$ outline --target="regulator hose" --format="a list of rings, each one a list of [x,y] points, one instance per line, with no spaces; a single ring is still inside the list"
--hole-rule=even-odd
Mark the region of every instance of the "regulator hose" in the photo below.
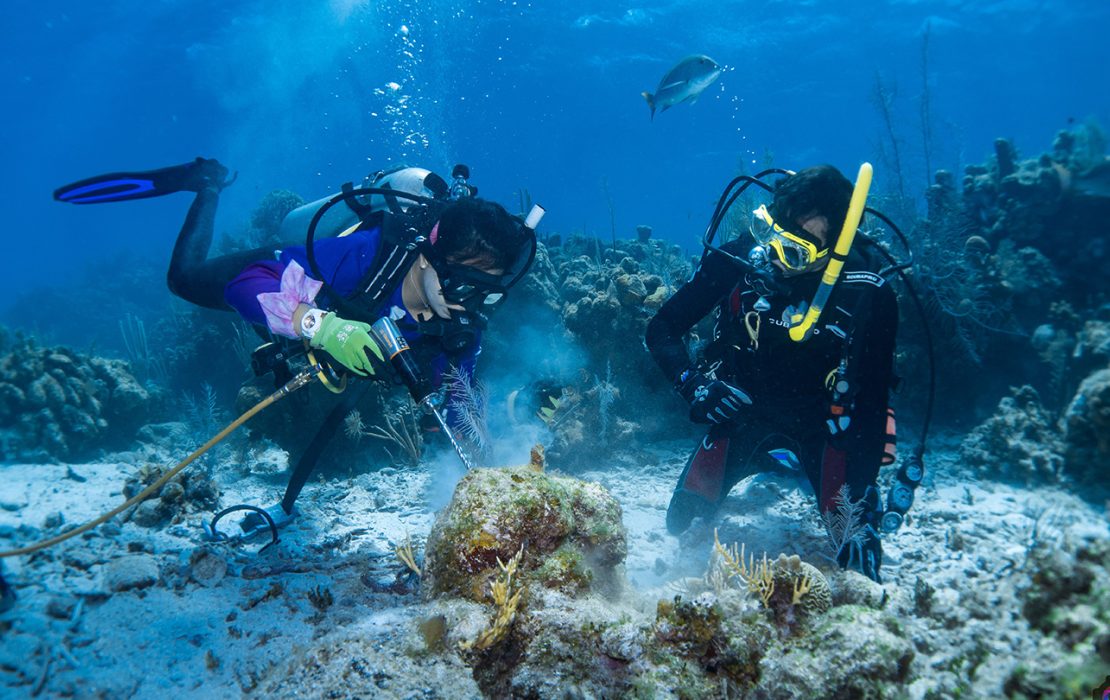
[[[84,533],[111,519],[128,508],[141,502],[161,489],[166,483],[228,436],[232,432],[262,410],[293,392],[311,383],[316,378],[316,367],[303,371],[280,388],[246,411],[211,438],[203,445],[152,484],[120,505],[96,518],[57,536],[13,550],[0,551],[0,558],[4,558],[29,554],[48,548]]]

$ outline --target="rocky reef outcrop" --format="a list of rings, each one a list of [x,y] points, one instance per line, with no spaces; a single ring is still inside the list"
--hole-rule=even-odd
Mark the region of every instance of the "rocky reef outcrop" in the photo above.
[[[1065,480],[1080,484],[1096,485],[1102,483],[1110,466],[1110,368],[1095,371],[1080,384],[1062,416],[1046,408],[1035,389],[1028,385],[1011,389],[1011,396],[1002,398],[994,415],[970,432],[961,443],[961,457],[984,476],[1032,484],[1058,483]]]
[[[1065,457],[1068,472],[1080,480],[1090,483],[1104,482],[1110,470],[1110,367],[1093,373],[1082,382],[1067,409],[1063,421],[1064,425]]]
[[[141,503],[129,514],[129,520],[142,527],[156,527],[168,523],[180,523],[187,515],[199,512],[210,513],[218,507],[220,490],[218,484],[203,470],[187,470],[180,473]],[[125,497],[131,498],[161,478],[168,468],[145,463],[125,481],[123,492]]]
[[[517,570],[519,581],[569,593],[587,591],[614,581],[615,567],[625,560],[626,538],[619,504],[600,486],[567,477],[547,474],[530,465],[503,469],[478,469],[470,471],[460,482],[449,505],[438,516],[427,543],[423,587],[426,596],[452,595],[482,601],[489,583],[500,574],[499,562],[508,562],[520,554]]]
[[[507,697],[709,697],[888,696],[908,681],[915,648],[900,624],[881,608],[885,599],[839,594],[851,603],[834,606],[834,593],[822,572],[795,556],[749,558],[719,543],[705,578],[682,594],[648,605],[627,587],[621,568],[627,545],[619,504],[599,485],[543,471],[543,456],[536,450],[531,465],[471,471],[458,485],[451,503],[439,514],[424,550],[421,586],[422,600],[405,626],[406,658],[401,665],[427,667],[432,674],[468,667],[477,688],[464,691],[466,696]],[[305,680],[318,690],[343,681],[347,693],[372,692],[373,677],[358,678],[346,671],[351,655],[329,643],[287,667],[269,689],[290,688]],[[356,633],[344,642],[344,648],[363,648]],[[447,684],[461,689],[466,685],[455,675]]]
[[[1043,545],[1032,549],[1028,562],[1030,581],[1022,593],[1022,615],[1032,627],[1055,639],[1064,651],[1060,667],[1051,675],[1036,667],[1019,665],[1006,681],[1004,688],[1009,694],[1017,695],[1017,691],[1031,697],[1039,688],[1053,688],[1065,697],[1081,697],[1102,682],[1110,657],[1110,589],[1104,584],[1110,572],[1110,541],[1103,539],[1089,539],[1063,546]]]
[[[29,339],[18,337],[3,339],[0,360],[0,461],[38,461],[82,459],[113,445],[123,445],[133,438],[135,429],[150,416],[155,404],[147,390],[135,380],[124,361],[84,355],[64,347],[40,347]]]
[[[987,476],[1029,483],[1049,483],[1057,481],[1063,473],[1064,461],[1064,448],[1054,417],[1045,409],[1036,390],[1027,385],[1012,390],[1012,395],[1001,400],[995,414],[969,433],[961,445],[961,454],[966,461]]]

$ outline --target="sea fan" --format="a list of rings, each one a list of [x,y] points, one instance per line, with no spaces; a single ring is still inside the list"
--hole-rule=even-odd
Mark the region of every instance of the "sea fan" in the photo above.
[[[177,437],[191,445],[199,445],[215,434],[224,423],[226,417],[223,411],[219,409],[216,392],[210,384],[203,382],[199,394],[184,393],[182,397],[184,422],[189,432]],[[219,463],[225,452],[225,443],[219,443],[200,459],[210,465],[209,457]]]
[[[184,412],[187,424],[197,436],[206,439],[217,431],[224,421],[225,416],[218,406],[217,396],[213,387],[209,383],[203,382],[199,394],[195,395],[188,393],[183,394]]]
[[[612,382],[611,362],[607,362],[607,366],[606,379],[603,381],[599,379],[595,378],[597,391],[600,431],[601,437],[607,437],[609,428],[610,416],[611,408],[617,396],[618,391],[616,386]]]
[[[453,368],[444,375],[444,382],[450,398],[448,406],[453,415],[460,430],[462,437],[471,443],[480,455],[485,454],[493,444],[488,424],[486,408],[488,400],[488,389],[483,383],[475,381],[470,373],[459,368]]]
[[[362,420],[360,411],[356,410],[352,410],[344,417],[344,432],[346,436],[358,444],[365,433],[365,425]]]
[[[863,499],[855,502],[851,500],[849,487],[844,483],[833,498],[834,509],[822,513],[822,517],[830,543],[836,553],[841,552],[845,546],[854,541],[858,541],[862,534],[865,523],[862,519],[865,507]]]

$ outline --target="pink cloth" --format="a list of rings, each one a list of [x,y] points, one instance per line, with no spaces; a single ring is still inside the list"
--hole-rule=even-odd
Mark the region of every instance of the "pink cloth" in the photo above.
[[[439,221],[433,227],[429,235],[429,243],[434,246],[437,241],[438,237],[438,231]]]
[[[306,276],[305,271],[297,261],[290,261],[282,273],[279,291],[258,294],[257,299],[264,313],[267,324],[271,331],[279,335],[296,339],[301,336],[293,326],[293,314],[299,304],[315,306],[314,301],[322,286],[321,282]]]

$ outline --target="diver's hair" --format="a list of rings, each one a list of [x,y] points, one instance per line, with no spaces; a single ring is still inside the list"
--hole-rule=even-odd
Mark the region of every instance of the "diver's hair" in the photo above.
[[[800,235],[805,235],[805,231],[797,231],[797,222],[807,217],[818,215],[825,216],[829,223],[828,246],[834,243],[845,221],[854,186],[838,169],[830,165],[819,165],[804,169],[777,182],[775,189],[773,202],[769,208],[772,217],[785,228]]]
[[[475,197],[466,197],[453,202],[445,207],[440,217],[437,242],[434,247],[439,256],[455,262],[474,260],[476,265],[483,268],[508,270],[519,258],[527,242],[527,235],[514,217],[499,204]]]

